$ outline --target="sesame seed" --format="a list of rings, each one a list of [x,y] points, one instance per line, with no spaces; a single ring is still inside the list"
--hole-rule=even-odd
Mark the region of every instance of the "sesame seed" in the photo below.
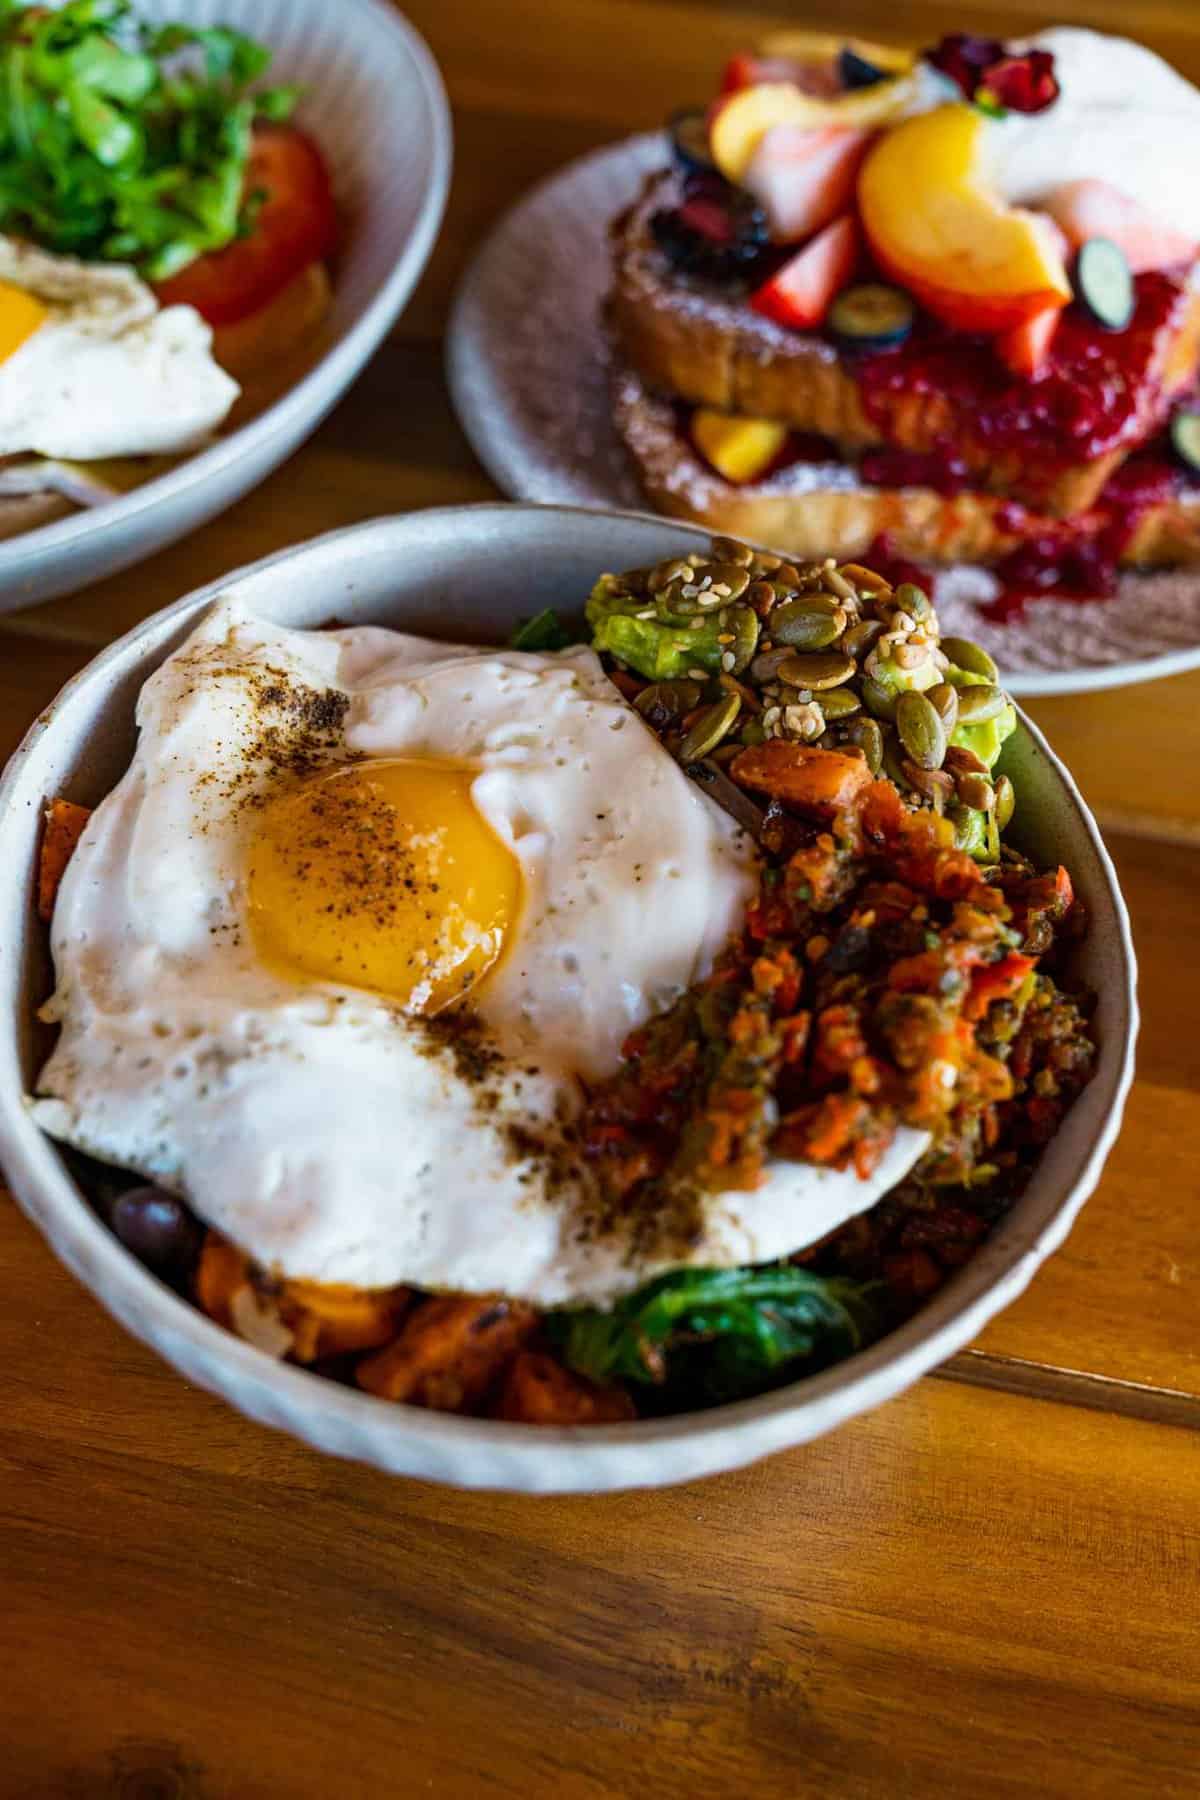
[[[722,669],[726,672],[731,672],[735,665],[736,658],[732,652],[727,651],[723,653],[721,660]]]
[[[690,678],[700,681],[706,681],[708,678],[708,671],[698,667],[692,667],[688,669],[687,673]]]
[[[648,621],[654,619],[655,615],[655,609],[651,607],[647,609],[639,611],[634,615],[639,621]]]

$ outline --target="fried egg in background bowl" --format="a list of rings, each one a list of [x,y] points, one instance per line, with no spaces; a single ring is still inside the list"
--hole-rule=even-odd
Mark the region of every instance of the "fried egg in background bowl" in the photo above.
[[[445,509],[362,525],[268,560],[148,620],[78,677],[35,727],[5,776],[0,811],[0,1005],[0,1159],[19,1201],[61,1256],[130,1330],[147,1340],[191,1380],[216,1389],[253,1417],[282,1426],[320,1447],[395,1471],[468,1485],[524,1490],[601,1490],[690,1479],[807,1440],[905,1387],[960,1347],[1026,1285],[1038,1263],[1061,1241],[1095,1181],[1116,1131],[1131,1072],[1136,1010],[1127,922],[1111,865],[1070,778],[1025,721],[1006,750],[1007,765],[1023,796],[1023,849],[1069,862],[1093,922],[1075,973],[1099,994],[1097,1072],[1033,1175],[1026,1192],[974,1260],[905,1325],[845,1362],[776,1392],[701,1414],[580,1430],[527,1428],[390,1405],[265,1356],[196,1312],[138,1264],[94,1214],[56,1146],[37,1126],[23,1097],[35,1085],[48,1045],[33,1021],[53,982],[30,900],[41,808],[56,793],[93,805],[115,789],[130,767],[134,705],[147,678],[226,600],[258,620],[308,632],[334,616],[350,627],[385,624],[462,643],[503,641],[520,618],[585,595],[599,569],[628,567],[704,546],[704,534],[635,515],[603,515],[556,508],[486,506]],[[315,1036],[318,998],[307,975],[294,1011]],[[359,745],[367,759],[384,758],[383,742]],[[554,1267],[537,1244],[531,1267]],[[353,701],[355,722],[365,728],[367,706]],[[479,1007],[492,975],[482,975],[474,1003]]]

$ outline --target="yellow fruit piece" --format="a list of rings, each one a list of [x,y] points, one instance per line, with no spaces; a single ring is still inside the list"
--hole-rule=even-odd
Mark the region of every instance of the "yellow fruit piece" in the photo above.
[[[998,330],[1070,299],[1070,284],[1052,231],[1035,214],[1011,207],[984,185],[984,134],[989,122],[974,108],[953,104],[907,120],[885,133],[869,152],[859,177],[858,197],[862,223],[877,259],[888,273],[949,322],[967,329]]]
[[[788,426],[773,421],[726,414],[715,410],[700,408],[692,416],[692,435],[695,443],[712,466],[729,482],[740,485],[753,481],[763,474],[783,448],[789,435]]]
[[[0,281],[0,362],[6,360],[39,329],[48,316],[48,310],[40,300],[26,290],[4,281]]]
[[[913,95],[914,83],[910,77],[903,76],[826,99],[804,94],[790,82],[766,82],[738,90],[719,102],[712,116],[709,131],[710,152],[719,170],[731,181],[740,184],[765,133],[776,125],[789,124],[812,130],[832,126],[866,129],[881,125],[899,116]]]
[[[771,33],[757,44],[757,53],[765,58],[785,58],[800,63],[834,62],[843,49],[850,50],[878,69],[895,74],[908,73],[913,67],[917,58],[914,50],[843,35],[800,29]]]

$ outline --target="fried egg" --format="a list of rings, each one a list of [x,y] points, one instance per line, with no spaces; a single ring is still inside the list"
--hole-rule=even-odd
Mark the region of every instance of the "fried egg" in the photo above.
[[[0,236],[0,456],[27,453],[78,460],[175,453],[193,448],[224,419],[241,390],[212,357],[212,331],[192,306],[159,307],[152,291],[128,268],[53,255],[27,243]]]
[[[62,1032],[40,1080],[34,1115],[52,1135],[182,1193],[201,1217],[281,1275],[374,1288],[399,1283],[510,1295],[546,1305],[609,1301],[666,1267],[760,1261],[807,1245],[896,1183],[926,1146],[923,1134],[903,1132],[872,1178],[779,1162],[758,1191],[705,1196],[686,1242],[598,1221],[597,1195],[571,1144],[590,1084],[615,1071],[625,1035],[703,974],[740,922],[757,880],[754,847],[682,772],[584,648],[555,656],[448,646],[380,629],[288,631],[221,601],[145,685],[138,704],[139,743],[130,769],[92,816],[61,886],[51,931],[58,986],[44,1013]]]

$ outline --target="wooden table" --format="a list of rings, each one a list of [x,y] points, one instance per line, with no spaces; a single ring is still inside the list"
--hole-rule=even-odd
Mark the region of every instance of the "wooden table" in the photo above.
[[[897,1402],[809,1448],[689,1489],[608,1499],[530,1500],[442,1492],[333,1462],[239,1418],[127,1338],[61,1268],[8,1200],[0,1198],[0,1364],[7,1372],[0,1421],[0,1795],[245,1800],[399,1795],[628,1796],[1190,1796],[1200,1794],[1200,1262],[1195,1151],[1199,1122],[1200,675],[1030,708],[1078,774],[1108,833],[1133,911],[1143,968],[1141,1068],[1120,1145],[1068,1245],[968,1354]],[[779,16],[700,0],[412,1],[457,103],[457,175],[446,230],[422,289],[373,368],[311,443],[263,488],[185,544],[81,595],[0,620],[0,750],[93,650],[144,614],[225,569],[316,531],[386,511],[492,495],[450,414],[438,340],[463,260],[500,209],[543,172],[704,92],[722,59]],[[1171,0],[1143,0],[1137,28],[1200,79],[1200,14]],[[882,0],[840,0],[838,28],[883,34],[899,15]],[[1042,8],[1016,0],[972,15],[979,30],[1040,24]],[[904,9],[905,27],[927,40],[958,21],[928,1]],[[1057,9],[1119,30],[1131,11],[1118,0]]]

